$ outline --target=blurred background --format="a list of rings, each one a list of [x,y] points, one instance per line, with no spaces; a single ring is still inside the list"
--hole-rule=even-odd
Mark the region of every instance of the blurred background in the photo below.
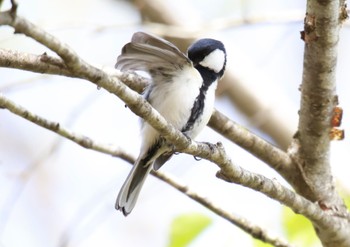
[[[38,25],[68,44],[86,61],[104,67],[113,67],[123,45],[129,41],[133,33],[141,30],[166,37],[184,50],[193,39],[204,37],[212,37],[223,41],[228,51],[228,71],[218,90],[216,108],[250,130],[285,150],[297,128],[300,93],[298,89],[301,82],[304,44],[300,38],[307,1],[243,0],[181,0],[177,1],[165,0],[126,1],[118,0],[53,0],[49,1],[31,0],[19,0],[19,14]],[[8,247],[33,246],[134,246],[155,247],[171,246],[172,228],[180,215],[199,215],[207,220],[206,228],[187,246],[257,246],[251,237],[236,227],[163,182],[153,177],[148,178],[133,212],[126,218],[113,208],[117,194],[130,169],[130,165],[120,159],[83,148],[2,109],[0,118],[0,246]],[[136,157],[139,149],[139,120],[117,97],[86,81],[75,79],[0,68],[0,92],[22,106],[39,115],[100,142],[116,145]],[[290,237],[286,223],[285,211],[280,204],[252,190],[233,184],[229,184],[215,177],[217,166],[204,160],[196,161],[190,155],[180,154],[172,158],[161,170],[176,177],[193,190],[203,195],[226,210],[267,228],[279,236]],[[348,132],[350,101],[349,97],[350,31],[348,20],[340,33],[337,87],[340,104],[344,108],[343,127]],[[196,140],[214,142],[222,142],[235,163],[247,169],[284,182],[273,170],[250,154],[207,127]],[[332,143],[332,166],[337,183],[343,194],[350,190],[349,169],[349,139]],[[0,47],[37,54],[52,52],[23,35],[14,35],[12,28],[0,26]],[[7,9],[11,4],[5,0],[1,10]],[[307,246],[320,246],[316,241]]]

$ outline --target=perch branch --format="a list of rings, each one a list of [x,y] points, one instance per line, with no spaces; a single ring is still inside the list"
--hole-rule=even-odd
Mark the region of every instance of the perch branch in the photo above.
[[[328,210],[337,215],[343,215],[348,218],[348,213],[343,201],[336,191],[331,170],[329,155],[330,153],[330,139],[331,121],[333,110],[338,103],[338,98],[336,94],[336,74],[337,52],[339,37],[339,31],[343,20],[341,15],[342,11],[341,0],[333,1],[329,0],[323,1],[308,0],[306,14],[304,21],[304,29],[301,33],[301,37],[305,43],[303,71],[301,90],[301,100],[300,104],[298,132],[293,143],[294,151],[293,155],[298,166],[309,188],[308,192],[301,190],[300,193],[311,201],[318,202],[324,210]],[[350,246],[350,228],[348,221],[348,226],[338,231],[336,235],[331,235],[329,231],[329,226],[325,229],[316,225],[317,232],[324,246]],[[333,225],[333,229],[338,228]]]

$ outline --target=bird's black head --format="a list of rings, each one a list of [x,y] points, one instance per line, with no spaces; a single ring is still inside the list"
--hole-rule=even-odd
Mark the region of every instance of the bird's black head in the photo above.
[[[197,69],[201,69],[208,70],[212,73],[219,77],[222,77],[224,73],[226,64],[226,51],[224,46],[222,42],[212,39],[200,39],[191,45],[188,49],[188,55],[189,59],[193,62],[193,64]]]

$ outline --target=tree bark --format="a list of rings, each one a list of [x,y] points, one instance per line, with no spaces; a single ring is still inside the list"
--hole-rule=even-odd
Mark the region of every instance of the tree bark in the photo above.
[[[329,211],[336,215],[346,215],[346,208],[342,200],[336,192],[331,170],[330,161],[330,141],[331,121],[334,108],[338,103],[338,98],[336,94],[336,78],[337,48],[341,23],[341,1],[327,0],[308,0],[306,14],[304,21],[304,31],[300,32],[305,44],[303,74],[302,78],[299,126],[294,145],[297,145],[297,150],[296,161],[305,181],[309,187],[309,191],[302,188],[296,188],[298,192],[310,200],[318,203],[325,211]],[[345,231],[339,231],[338,234],[329,234],[329,229],[314,225],[317,232],[324,246],[350,246],[350,239],[349,230]]]

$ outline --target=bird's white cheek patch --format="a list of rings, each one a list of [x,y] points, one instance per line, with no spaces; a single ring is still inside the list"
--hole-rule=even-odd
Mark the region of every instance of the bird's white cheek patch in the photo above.
[[[221,71],[224,65],[225,59],[225,55],[223,51],[219,49],[216,49],[205,57],[199,64],[203,66],[213,70],[217,73]]]

